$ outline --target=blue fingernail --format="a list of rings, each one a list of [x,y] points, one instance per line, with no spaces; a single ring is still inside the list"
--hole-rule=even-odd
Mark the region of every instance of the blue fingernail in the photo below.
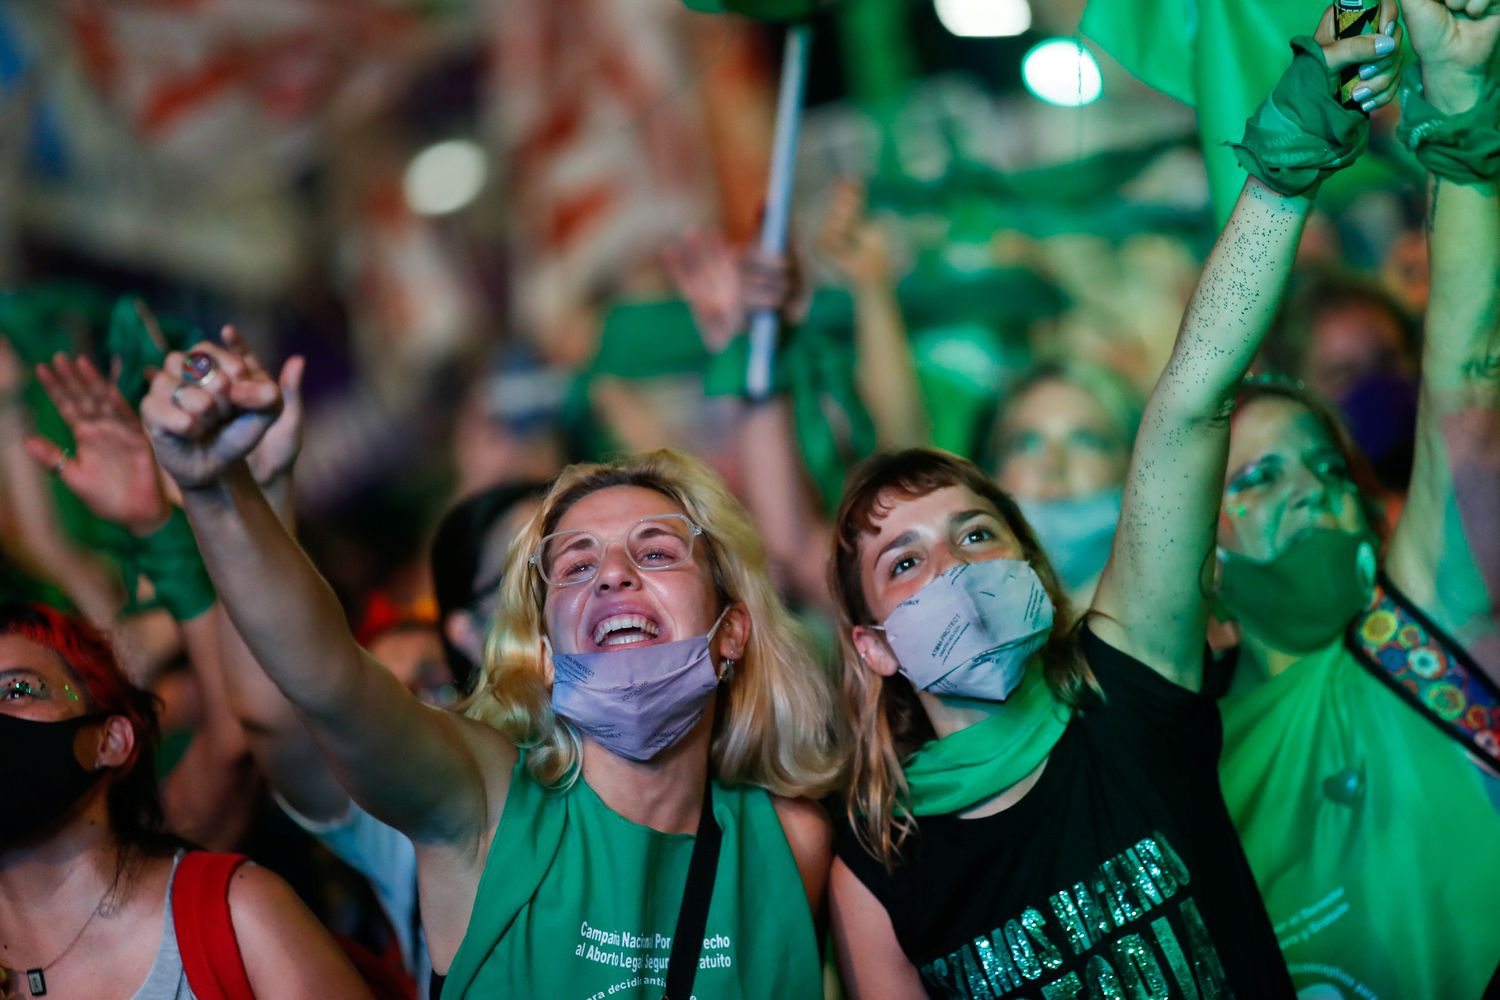
[[[1396,28],[1396,21],[1391,21],[1384,26],[1383,33],[1388,36],[1394,36]]]
[[[1361,106],[1362,110],[1367,113],[1372,113],[1376,107],[1376,102],[1373,100],[1366,100]]]
[[[1353,99],[1360,102],[1364,102],[1372,96],[1373,92],[1369,87],[1362,86],[1354,89],[1352,93]]]
[[[1396,49],[1396,43],[1393,37],[1385,35],[1377,35],[1375,38],[1375,51],[1377,55],[1385,55],[1390,53]]]
[[[1368,80],[1377,74],[1377,68],[1372,64],[1368,64],[1361,67],[1358,74],[1361,79]]]

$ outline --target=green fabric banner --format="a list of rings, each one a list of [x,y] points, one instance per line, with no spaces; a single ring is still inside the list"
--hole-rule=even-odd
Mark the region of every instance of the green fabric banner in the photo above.
[[[1292,37],[1312,32],[1323,9],[1320,5],[1286,0],[1249,4],[1220,0],[1088,0],[1080,29],[1142,82],[1197,109],[1200,142],[1208,173],[1215,216],[1220,226],[1227,218],[1246,177],[1228,143],[1241,139],[1247,118],[1267,95],[1289,63],[1287,46]],[[1388,142],[1377,150],[1390,162],[1380,163],[1365,157],[1355,167],[1329,182],[1323,193],[1325,200],[1344,201],[1360,189],[1395,183],[1410,172],[1410,161]],[[1408,50],[1407,67],[1415,65]]]

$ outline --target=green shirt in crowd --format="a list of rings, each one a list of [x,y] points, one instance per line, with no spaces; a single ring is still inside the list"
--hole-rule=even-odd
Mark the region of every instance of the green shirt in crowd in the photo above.
[[[662,996],[673,935],[695,835],[663,833],[629,821],[612,811],[581,778],[567,791],[551,791],[536,783],[522,759],[514,770],[506,803],[479,886],[472,918],[444,985],[443,998],[545,998],[551,1000],[657,1000]],[[702,1000],[815,1000],[822,996],[820,955],[803,883],[769,793],[760,788],[726,787],[713,783],[713,812],[724,833],[694,992]]]
[[[1223,791],[1300,995],[1357,1000],[1480,1000],[1500,958],[1500,817],[1485,785],[1488,780],[1460,745],[1371,675],[1342,641],[1306,657],[1259,687],[1221,702],[1225,732],[1221,772]],[[1397,627],[1368,614],[1356,627],[1366,631]]]

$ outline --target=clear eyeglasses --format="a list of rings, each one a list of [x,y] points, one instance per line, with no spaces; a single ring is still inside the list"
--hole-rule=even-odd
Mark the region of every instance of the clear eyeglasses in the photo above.
[[[703,530],[682,514],[664,514],[643,519],[633,526],[623,539],[627,556],[636,568],[643,571],[660,571],[680,567],[691,559],[697,538]],[[529,560],[547,584],[556,588],[588,583],[596,577],[608,544],[592,532],[584,530],[571,530],[554,533],[544,537]]]

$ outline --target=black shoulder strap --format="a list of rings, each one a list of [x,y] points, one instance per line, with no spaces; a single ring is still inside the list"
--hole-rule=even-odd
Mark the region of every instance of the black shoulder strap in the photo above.
[[[685,890],[672,941],[663,1000],[690,1000],[694,981],[700,958],[723,833],[713,814],[711,783],[706,776],[699,823],[690,860]]]

